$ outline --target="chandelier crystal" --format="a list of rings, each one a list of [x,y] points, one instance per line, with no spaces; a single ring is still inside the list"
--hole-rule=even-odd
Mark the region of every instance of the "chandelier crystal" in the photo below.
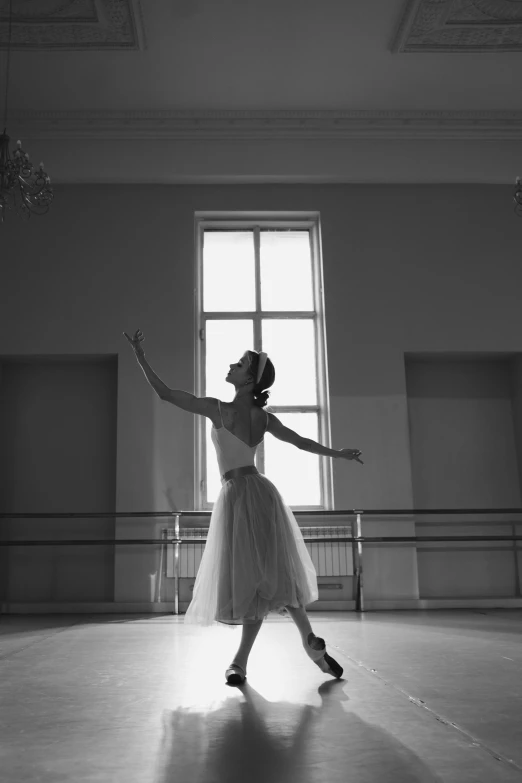
[[[20,140],[17,141],[17,147],[12,157],[9,150],[10,139],[5,130],[0,136],[0,222],[4,223],[7,210],[14,210],[22,219],[27,219],[33,214],[46,214],[53,199],[53,192],[50,186],[50,178],[44,170],[41,162],[37,170],[29,159],[29,155],[22,149]]]
[[[10,138],[7,134],[6,130],[8,111],[8,96],[11,44],[12,20],[12,0],[9,0],[9,20],[4,107],[4,129],[0,137],[0,223],[4,222],[8,210],[16,211],[20,217],[27,219],[33,214],[46,214],[53,199],[53,192],[50,186],[50,179],[43,167],[42,162],[36,170],[29,159],[29,155],[22,149],[20,139],[17,143],[17,148],[13,153],[12,158],[9,148]]]

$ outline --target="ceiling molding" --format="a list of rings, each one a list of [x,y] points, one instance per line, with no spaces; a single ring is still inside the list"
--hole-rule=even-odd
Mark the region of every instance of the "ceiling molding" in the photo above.
[[[146,49],[145,34],[140,0],[37,0],[12,0],[11,49],[20,51],[31,50],[45,51],[114,50],[136,51]],[[6,49],[8,45],[9,23],[9,0],[0,0],[0,49]]]
[[[79,111],[31,111],[17,112],[9,118],[7,132],[17,137],[69,139],[79,138],[100,139],[140,139],[159,138],[192,140],[225,139],[293,139],[297,140],[339,138],[382,139],[476,139],[483,140],[522,139],[522,111],[319,111],[119,111],[83,110]]]
[[[395,53],[459,53],[518,52],[522,51],[522,3],[511,0],[407,0],[399,26],[391,47]]]

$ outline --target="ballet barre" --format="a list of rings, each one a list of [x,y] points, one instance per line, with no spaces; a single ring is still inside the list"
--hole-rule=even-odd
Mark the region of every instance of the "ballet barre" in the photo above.
[[[329,542],[352,543],[353,569],[355,580],[355,606],[357,612],[364,612],[363,544],[411,544],[435,542],[513,542],[518,593],[520,590],[520,581],[518,567],[518,555],[521,551],[517,544],[522,538],[517,532],[517,526],[522,527],[522,518],[517,521],[493,520],[481,521],[481,525],[509,525],[512,531],[510,535],[409,535],[371,536],[363,535],[362,526],[363,518],[377,517],[380,522],[383,517],[406,516],[406,521],[422,526],[433,526],[435,522],[421,522],[413,518],[417,516],[466,515],[522,515],[522,508],[481,509],[372,509],[314,510],[292,511],[295,517],[354,517],[349,521],[344,523],[352,535],[340,536],[302,536],[305,543]],[[6,539],[0,524],[0,547],[47,546],[138,545],[162,545],[159,571],[161,581],[163,575],[165,547],[169,548],[173,560],[174,582],[174,614],[179,615],[179,573],[180,547],[185,544],[206,543],[206,536],[185,535],[191,528],[180,528],[180,518],[211,517],[212,511],[187,511],[161,512],[113,512],[5,513],[0,513],[0,520],[33,519],[65,519],[106,518],[117,519],[143,518],[172,520],[174,524],[172,532],[164,529],[160,538],[22,539]],[[470,522],[460,520],[445,524],[461,526],[477,524],[476,520]]]

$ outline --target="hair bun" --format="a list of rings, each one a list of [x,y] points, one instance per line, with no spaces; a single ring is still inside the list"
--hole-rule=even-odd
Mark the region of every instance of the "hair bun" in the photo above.
[[[260,391],[254,392],[254,404],[260,407],[266,407],[268,398],[270,396],[270,392],[267,390],[263,390],[265,391]]]

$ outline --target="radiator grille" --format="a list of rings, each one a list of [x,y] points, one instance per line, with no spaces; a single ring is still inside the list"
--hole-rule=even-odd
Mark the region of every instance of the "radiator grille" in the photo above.
[[[313,538],[318,540],[306,544],[318,576],[353,576],[352,542],[334,542],[327,539],[332,538],[352,535],[351,527],[347,525],[338,526],[302,527],[300,528],[304,538]],[[201,539],[205,539],[209,528],[180,528],[180,537],[194,539],[193,543],[183,543],[180,547],[179,573],[180,577],[195,577],[200,564],[205,544]]]

